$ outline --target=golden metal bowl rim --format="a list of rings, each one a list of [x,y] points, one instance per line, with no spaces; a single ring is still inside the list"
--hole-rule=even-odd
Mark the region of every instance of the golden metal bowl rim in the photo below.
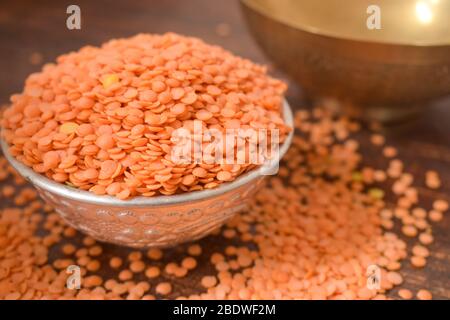
[[[355,37],[346,37],[335,34],[331,32],[326,32],[322,31],[317,28],[308,25],[300,27],[294,24],[276,17],[262,10],[252,3],[253,0],[239,0],[242,6],[244,6],[249,10],[261,15],[268,19],[295,30],[322,37],[332,39],[352,42],[356,42],[370,44],[378,45],[395,46],[407,47],[420,48],[433,48],[448,47],[450,46],[450,42],[423,42],[419,41],[403,42],[382,41],[378,41],[374,40]]]
[[[274,165],[278,163],[289,148],[292,141],[294,130],[294,124],[292,111],[287,101],[283,100],[283,115],[286,125],[292,129],[284,142],[279,149],[279,158],[273,161],[270,168],[258,167],[242,175],[232,182],[225,183],[220,185],[216,188],[166,196],[166,195],[151,197],[138,196],[127,200],[121,200],[115,197],[106,195],[100,196],[88,191],[82,190],[59,183],[48,178],[41,174],[37,173],[27,166],[15,159],[9,152],[9,146],[2,138],[0,144],[3,154],[10,164],[18,173],[35,186],[49,192],[63,197],[82,202],[100,205],[105,205],[117,207],[147,207],[162,206],[199,201],[221,195],[239,187],[249,183],[265,173],[264,171],[272,169]]]

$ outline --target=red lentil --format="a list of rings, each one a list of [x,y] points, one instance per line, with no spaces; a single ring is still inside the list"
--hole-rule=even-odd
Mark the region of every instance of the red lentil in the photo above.
[[[187,251],[190,255],[194,256],[198,256],[201,255],[202,251],[202,247],[198,244],[192,244],[194,245],[190,245],[187,249]]]
[[[424,257],[420,256],[412,256],[411,259],[411,264],[415,267],[419,268],[423,268],[426,264],[426,259]]]
[[[160,269],[158,267],[152,266],[146,269],[145,274],[148,278],[155,278],[159,276],[160,274]]]
[[[122,264],[122,259],[119,257],[113,257],[111,258],[109,263],[111,268],[116,269],[120,268]]]
[[[407,300],[412,299],[413,295],[411,291],[407,289],[401,289],[398,291],[398,295],[403,299]]]
[[[204,276],[201,280],[201,284],[206,288],[210,288],[216,285],[217,281],[216,277],[212,276]]]
[[[172,290],[172,285],[168,282],[162,282],[157,285],[155,289],[156,293],[157,293],[164,296],[170,294]]]
[[[222,183],[233,180],[243,173],[255,167],[250,163],[242,164],[240,170],[233,173],[217,170],[221,164],[215,164],[213,171],[198,167],[193,170],[185,165],[179,168],[177,183],[164,183],[172,179],[171,173],[160,175],[161,169],[172,169],[173,164],[160,161],[168,158],[173,141],[166,139],[173,129],[189,126],[195,118],[210,128],[221,129],[257,126],[263,128],[278,128],[281,143],[291,129],[284,126],[281,111],[286,84],[268,76],[265,68],[233,55],[218,46],[211,46],[198,39],[169,33],[163,35],[142,34],[126,39],[114,39],[98,47],[85,47],[76,52],[60,56],[55,64],[46,64],[40,72],[29,75],[22,93],[11,96],[11,105],[4,111],[2,136],[10,146],[11,153],[20,161],[55,181],[90,191],[98,195],[108,194],[123,200],[136,196],[170,195],[175,193],[216,187]],[[131,155],[140,155],[142,160],[136,165]],[[146,183],[150,178],[160,183],[156,186]],[[151,169],[154,163],[160,163],[163,168]],[[31,143],[21,143],[25,139]]]
[[[418,291],[416,297],[420,300],[431,300],[432,298],[432,294],[428,290],[422,289]]]
[[[181,263],[183,267],[189,270],[193,269],[197,266],[197,262],[194,258],[190,257],[187,257],[183,259],[182,263]]]

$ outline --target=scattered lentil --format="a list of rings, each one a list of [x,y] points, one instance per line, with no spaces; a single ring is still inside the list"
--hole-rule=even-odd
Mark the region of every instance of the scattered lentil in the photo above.
[[[436,189],[440,188],[441,184],[441,181],[439,176],[437,172],[432,170],[428,170],[430,171],[426,171],[425,178],[425,183],[428,188],[432,189]]]
[[[167,282],[162,282],[157,285],[155,290],[156,292],[157,293],[164,296],[170,294],[172,290],[172,286],[171,283]]]
[[[429,219],[434,222],[438,222],[442,220],[443,218],[443,213],[439,211],[435,210],[431,210],[429,213]]]
[[[193,256],[197,256],[201,255],[202,251],[202,247],[198,244],[192,244],[194,245],[190,245],[187,249],[188,254],[192,255]]]
[[[119,257],[112,257],[110,260],[109,264],[111,268],[116,269],[120,268],[122,265],[122,259]]]
[[[424,289],[420,289],[417,293],[417,295],[416,295],[419,300],[430,300],[432,299],[432,295],[430,291]]]
[[[163,253],[161,249],[155,248],[150,248],[147,252],[147,257],[153,260],[159,260],[163,257]]]
[[[434,239],[432,235],[428,233],[424,232],[419,235],[419,240],[422,244],[427,245],[433,243]]]
[[[206,288],[210,288],[215,286],[217,282],[217,280],[215,276],[204,276],[203,278],[202,276],[201,282],[202,286]]]
[[[412,299],[413,295],[411,291],[407,289],[401,289],[398,291],[398,295],[403,299],[407,300]]]
[[[419,268],[423,268],[426,264],[426,259],[424,257],[420,256],[412,256],[411,259],[411,264],[415,267]]]
[[[148,268],[147,269],[145,272],[146,277],[151,278],[155,278],[159,276],[160,274],[160,270],[159,268],[155,266],[152,266]]]
[[[197,265],[197,261],[192,257],[187,257],[183,259],[182,263],[181,263],[183,267],[189,270],[190,270],[194,269]]]

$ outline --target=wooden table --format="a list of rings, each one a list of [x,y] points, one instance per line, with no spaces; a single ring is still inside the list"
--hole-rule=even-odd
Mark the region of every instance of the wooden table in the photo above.
[[[159,33],[170,31],[199,37],[210,43],[218,44],[241,56],[263,63],[269,63],[249,34],[241,15],[237,1],[201,0],[174,0],[76,1],[81,8],[82,20],[82,29],[69,31],[66,27],[66,7],[74,2],[45,0],[39,2],[29,0],[25,1],[1,1],[0,9],[0,103],[6,103],[10,94],[20,91],[27,74],[40,69],[40,64],[30,64],[30,56],[34,55],[36,62],[41,54],[44,61],[52,61],[59,55],[88,44],[97,45],[111,38],[129,36],[140,32]],[[399,148],[400,156],[405,162],[407,169],[417,177],[424,207],[429,207],[432,200],[438,197],[450,200],[450,100],[442,102],[414,121],[385,130],[389,143]],[[435,298],[450,299],[450,218],[448,214],[443,221],[434,227],[435,242],[431,247],[432,254],[425,269],[421,270],[413,269],[408,261],[403,262],[406,286],[412,289],[430,288]],[[181,295],[200,290],[195,287],[201,275],[209,272],[211,266],[205,261],[188,281],[177,281],[175,288]],[[438,192],[431,192],[424,187],[424,173],[428,168],[440,172],[443,187]],[[294,108],[307,107],[302,101],[300,91],[294,83],[290,82],[288,98]],[[224,246],[214,236],[201,241],[203,245],[209,252]],[[105,258],[125,249],[107,245]],[[229,36],[219,35],[217,29],[220,24],[224,28],[230,27]],[[168,252],[169,257],[176,256],[179,249],[173,249]],[[276,75],[282,75],[279,71],[275,70]]]

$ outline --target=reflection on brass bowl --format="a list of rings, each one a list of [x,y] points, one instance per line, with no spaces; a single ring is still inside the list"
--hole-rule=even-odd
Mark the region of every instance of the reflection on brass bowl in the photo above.
[[[342,0],[241,0],[244,15],[253,34],[259,44],[281,69],[298,81],[307,96],[313,98],[336,98],[344,105],[364,116],[386,122],[398,120],[422,110],[432,101],[450,94],[450,0],[346,0],[344,6]],[[365,22],[372,12],[368,14],[366,9],[373,4],[379,5],[381,15],[381,29],[369,30]]]

